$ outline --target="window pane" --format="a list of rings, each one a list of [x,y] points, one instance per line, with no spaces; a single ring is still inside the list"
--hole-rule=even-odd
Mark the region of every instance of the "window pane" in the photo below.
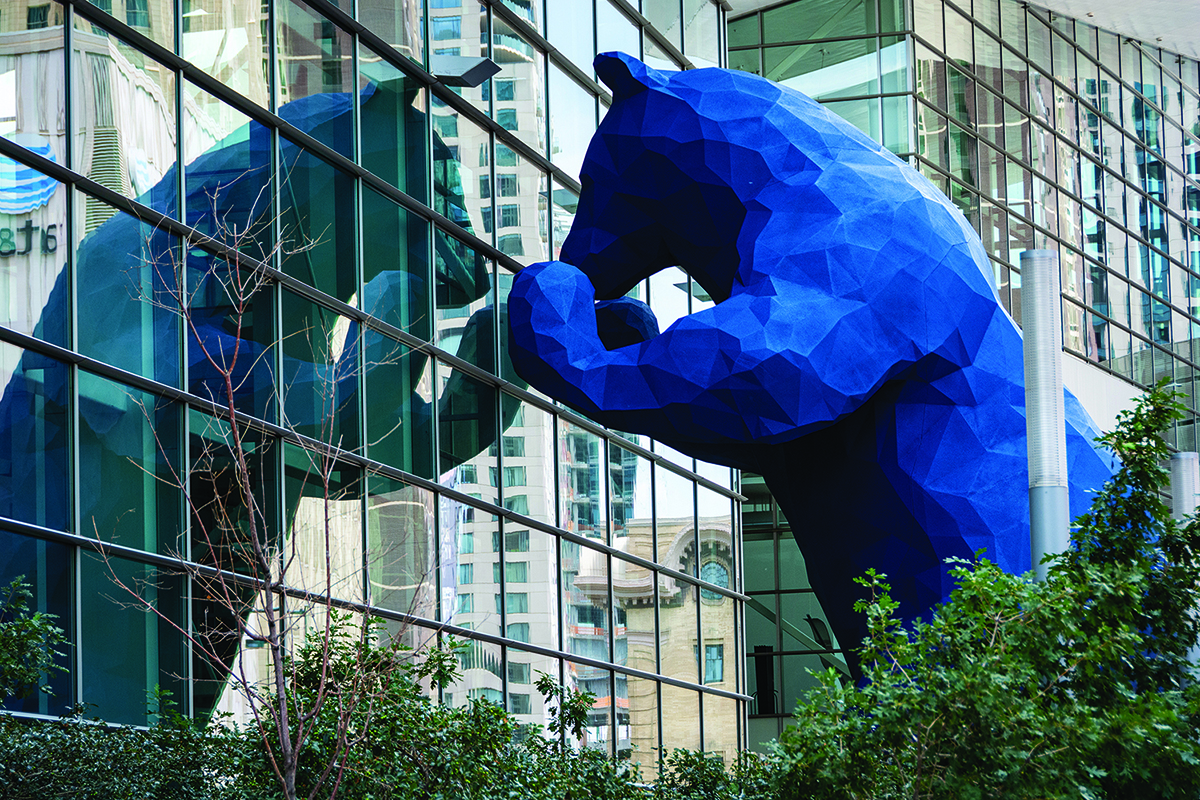
[[[459,626],[496,635],[501,635],[501,611],[496,600],[501,592],[500,555],[483,546],[485,533],[496,526],[491,516],[473,507],[443,495],[439,498],[440,508],[439,530],[442,590],[442,619]],[[452,487],[477,497],[476,487],[463,480]],[[469,539],[478,544],[468,553],[459,544]],[[466,595],[474,595],[472,600],[459,600]],[[500,665],[496,665],[498,678]]]
[[[195,114],[185,114],[184,154],[188,224],[226,244],[261,260],[272,252],[271,221],[273,213],[271,182],[271,131],[188,81],[184,83],[185,105],[196,109]]]
[[[818,0],[814,2],[793,3],[763,12],[763,29],[766,42],[801,42],[806,40],[845,37],[875,32],[874,3],[854,0],[847,3],[836,0]]]
[[[425,354],[409,350],[397,342],[369,328],[363,331],[366,360],[365,364],[367,452],[370,458],[429,479],[434,476],[432,413],[433,370],[431,361]]]
[[[351,37],[348,33],[299,0],[283,0],[276,4],[276,45],[279,55],[277,94],[278,112],[283,118],[345,156],[353,157],[352,116],[352,97],[350,90],[354,83]],[[329,96],[317,99],[322,93]]]
[[[443,349],[486,370],[493,371],[496,359],[495,346],[496,334],[492,292],[491,263],[485,256],[455,238],[439,230],[435,234],[436,293],[437,315],[436,343]]]
[[[820,47],[798,48],[790,46],[768,48],[764,50],[765,76],[804,93],[816,99],[874,94],[879,92],[879,65],[875,39],[857,39],[840,42],[823,43]]]
[[[486,481],[489,470],[496,467],[496,458],[488,452],[496,439],[497,393],[495,388],[471,378],[456,370],[444,368],[440,371],[439,410],[439,441],[440,453],[439,468],[443,484],[458,488],[462,491],[476,492],[493,503],[497,501],[497,490]],[[468,473],[457,468],[461,465],[473,468]]]
[[[596,128],[595,97],[551,63],[549,71],[551,101],[550,120],[550,156],[554,162],[571,176],[578,176],[586,149]]]
[[[284,140],[282,150],[284,202],[280,222],[283,272],[347,303],[354,303],[358,290],[356,262],[355,186],[353,177],[311,153]]]
[[[108,32],[93,32],[92,24],[76,16],[73,38],[76,65],[87,65],[85,75],[77,76],[73,110],[77,133],[77,169],[112,191],[137,200],[167,215],[178,217],[178,174],[176,169],[176,134],[175,73]],[[88,219],[88,231],[104,220],[93,212]]]
[[[80,516],[86,535],[123,545],[169,555],[186,554],[186,544],[181,540],[182,496],[185,486],[178,485],[182,475],[179,407],[170,401],[79,371]]]
[[[297,432],[333,447],[352,450],[359,446],[358,424],[359,380],[358,349],[358,326],[325,307],[312,303],[288,290],[282,288],[282,348],[283,362],[279,389],[288,426]]]
[[[66,279],[66,258],[69,248],[66,224],[66,187],[50,178],[5,157],[0,157],[0,213],[8,214],[6,224],[0,228],[0,299],[0,325],[60,345],[67,345],[69,285]],[[27,137],[17,136],[17,141],[27,140],[31,149],[46,157],[54,156],[49,147],[35,144]],[[123,283],[113,277],[110,272],[110,283]]]
[[[452,707],[462,707],[467,705],[473,700],[486,700],[500,705],[503,700],[503,671],[500,645],[491,644],[480,641],[470,641],[467,650],[459,656],[459,665],[462,671],[462,677],[452,687],[448,687],[443,696],[446,704]]]
[[[596,0],[596,36],[598,53],[618,51],[638,57],[640,53],[640,38],[638,29],[625,14],[620,11],[608,0]],[[556,68],[552,66],[552,84],[554,79],[553,72]]]
[[[718,66],[719,58],[719,34],[718,29],[721,23],[721,17],[718,7],[707,0],[684,0],[685,39],[683,51],[690,61],[698,67],[711,66]]]
[[[357,467],[331,463],[323,451],[287,444],[284,448],[285,472],[285,532],[283,556],[286,567],[285,579],[288,585],[318,594],[331,592],[334,597],[353,602],[364,601],[364,575],[362,474]]]
[[[71,510],[68,459],[69,406],[68,371],[65,365],[41,355],[0,342],[0,373],[7,381],[0,395],[0,515],[58,530],[69,530]]]
[[[435,498],[433,492],[386,478],[371,476],[368,480],[367,515],[368,542],[367,567],[369,578],[370,603],[381,607],[429,619],[436,619],[436,546],[434,522]],[[389,627],[403,631],[410,645],[418,644],[425,629],[389,622]]]
[[[699,726],[695,725],[694,720],[699,718],[700,711],[698,694],[694,691],[666,684],[661,685],[663,709],[670,709],[670,713],[663,713],[663,741],[674,747],[684,747],[698,750],[701,746]]]
[[[359,43],[359,79],[362,161],[363,166],[411,196],[423,202],[427,200],[428,152],[425,129],[427,117],[425,89],[420,84]]]
[[[81,557],[80,592],[88,601],[81,604],[79,667],[82,674],[82,701],[89,704],[90,712],[110,723],[145,725],[152,721],[147,709],[147,694],[157,687],[172,692],[177,702],[186,703],[188,687],[182,676],[186,674],[186,644],[177,627],[185,623],[183,577],[161,572],[149,566],[118,558],[105,559],[86,550]],[[163,617],[145,609],[146,604],[156,609]]]
[[[566,638],[565,647],[567,652],[600,660],[610,660],[608,636],[610,628],[608,590],[608,554],[565,540],[561,542],[561,565]]]
[[[187,335],[186,344],[189,367],[189,390],[223,407],[232,402],[239,411],[270,420],[273,416],[275,385],[271,352],[275,339],[275,315],[270,289],[261,276],[234,268],[227,262],[194,248],[187,253],[188,286],[188,314],[197,321],[196,329]],[[233,398],[226,397],[225,374],[232,376]]]
[[[270,107],[268,83],[269,67],[267,58],[268,30],[267,4],[250,2],[237,4],[197,3],[193,9],[184,4],[182,36],[182,56],[206,73],[263,107]]]
[[[424,63],[422,24],[422,0],[359,0],[357,12],[358,19],[368,29],[383,39],[399,52],[418,63]]]
[[[511,151],[511,165],[502,166],[498,156],[495,171],[498,200],[497,225],[499,238],[509,242],[515,236],[519,246],[509,244],[498,247],[526,265],[547,260],[550,252],[547,212],[548,177],[535,165]]]
[[[621,739],[629,738],[630,752],[620,754],[639,766],[643,780],[654,780],[657,775],[658,761],[655,748],[659,748],[659,709],[658,696],[659,684],[655,681],[628,674],[624,679],[628,704],[628,737],[621,731]],[[622,717],[618,706],[618,726],[622,727]]]
[[[593,4],[591,0],[557,0],[547,10],[548,38],[558,49],[578,67],[586,71],[590,69],[595,53],[593,38]]]
[[[452,108],[434,97],[432,101],[434,190],[433,208],[469,232],[487,239],[484,234],[482,209],[491,207],[491,203],[478,196],[478,181],[475,176],[487,173],[490,161],[490,135],[481,128],[460,115]]]
[[[494,115],[496,120],[540,154],[545,152],[546,138],[546,92],[543,54],[496,15],[493,19],[493,44],[492,57],[501,70],[491,81],[496,91],[493,99]]]
[[[423,339],[430,339],[429,304],[429,223],[368,187],[362,190],[363,205],[363,229],[371,234],[364,237],[363,269],[364,275],[363,308],[374,317]]]
[[[606,537],[604,445],[600,437],[565,420],[559,420],[559,484],[558,489],[560,524],[566,530],[603,541]]]
[[[72,550],[66,546],[0,530],[0,590],[19,577],[27,584],[32,596],[28,606],[29,611],[55,615],[54,624],[66,631],[68,636],[74,628],[71,598],[72,586]],[[53,694],[37,691],[21,699],[11,698],[1,706],[4,710],[31,713],[65,715],[69,713],[74,698],[74,676],[69,647],[60,647],[64,655],[55,661],[68,670],[51,673],[47,684]]]
[[[80,215],[95,212],[108,220],[85,237],[76,250],[75,266],[77,291],[87,301],[78,303],[78,349],[83,354],[175,387],[180,381],[180,335],[179,298],[183,289],[180,265],[184,255],[178,238],[90,197],[79,195],[76,207],[77,223]],[[212,334],[209,317],[196,314],[193,319],[202,336]]]
[[[264,547],[278,547],[276,514],[279,507],[278,453],[275,441],[245,427],[239,432],[242,443],[240,457],[234,454],[234,438],[228,423],[192,410],[188,416],[190,468],[188,474],[192,540],[191,554],[194,561],[228,569],[242,570],[252,575],[261,574],[262,569],[248,559],[247,550],[252,543],[251,532],[258,536]],[[254,506],[247,505],[242,488],[249,483],[253,493]]]

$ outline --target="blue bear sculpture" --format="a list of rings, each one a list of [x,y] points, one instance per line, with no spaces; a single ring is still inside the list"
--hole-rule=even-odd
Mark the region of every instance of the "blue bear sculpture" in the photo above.
[[[613,103],[587,150],[577,216],[557,261],[533,265],[518,273],[509,296],[512,356],[517,372],[538,389],[614,429],[646,433],[694,457],[761,473],[791,523],[812,583],[841,646],[856,646],[866,623],[852,608],[860,590],[853,581],[870,566],[887,573],[905,618],[923,616],[953,588],[943,560],[981,550],[1010,572],[1031,569],[1021,332],[997,300],[984,247],[961,213],[927,180],[856,129],[807,97],[754,75],[721,69],[661,73],[622,53],[599,55],[596,70],[613,92]],[[649,308],[623,295],[646,277],[673,264],[685,269],[718,304],[677,321],[660,334]],[[1111,459],[1091,446],[1095,430],[1079,403],[1067,393],[1071,513],[1086,510],[1088,494],[1112,474]]]

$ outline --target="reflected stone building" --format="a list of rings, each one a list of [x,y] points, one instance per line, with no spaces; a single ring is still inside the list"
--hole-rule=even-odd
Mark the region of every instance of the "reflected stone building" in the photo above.
[[[282,573],[289,617],[297,641],[321,619],[298,595],[329,586],[338,601],[365,605],[414,646],[450,636],[467,640],[462,677],[438,702],[493,699],[527,723],[545,723],[548,711],[534,684],[541,672],[596,696],[581,746],[599,747],[654,774],[656,747],[691,746],[730,755],[745,743],[745,679],[738,659],[741,619],[738,476],[672,452],[651,439],[606,430],[524,388],[505,355],[505,299],[514,271],[557,252],[572,220],[583,152],[610,98],[591,70],[595,52],[620,49],[667,69],[722,61],[725,11],[709,0],[359,1],[352,10],[327,0],[68,0],[0,6],[0,578],[27,576],[39,609],[58,615],[72,643],[53,691],[9,706],[10,713],[57,715],[80,701],[113,722],[144,724],[146,690],[162,685],[195,717],[245,709],[227,680],[231,669],[265,672],[268,650],[227,637],[237,625],[202,586],[170,563],[214,564],[231,546],[206,534],[244,511],[218,508],[232,462],[220,377],[204,355],[242,353],[234,401],[251,434],[245,445],[262,519],[291,556]],[[710,301],[675,269],[638,287],[664,324]],[[438,57],[488,56],[501,71],[478,87],[446,87],[435,78]],[[234,252],[266,268],[268,279],[239,311],[228,290]],[[115,602],[114,574],[155,602],[165,621]],[[201,659],[175,626],[220,643],[216,660]],[[333,462],[314,464],[312,443],[333,446]],[[107,563],[97,555],[96,538],[119,547]],[[326,525],[336,543],[326,572]],[[264,610],[242,612],[252,629]]]

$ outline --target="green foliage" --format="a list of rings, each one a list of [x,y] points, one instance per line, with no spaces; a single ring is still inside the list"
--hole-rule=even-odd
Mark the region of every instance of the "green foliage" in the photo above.
[[[551,676],[540,671],[535,686],[547,701],[556,700],[558,705],[548,707],[549,721],[546,728],[561,742],[563,748],[566,748],[566,738],[569,733],[579,739],[583,738],[589,711],[592,707],[596,698],[593,693],[579,690],[569,692]]]
[[[52,722],[27,720],[0,715],[0,796],[10,800],[43,800],[47,798],[67,798],[74,800],[239,800],[247,796],[231,792],[229,784],[217,778],[228,772],[231,753],[236,752],[237,742],[220,729],[206,730],[173,711],[162,694],[156,700],[159,721],[148,729],[104,725],[100,720],[85,720],[81,707],[70,717]]]
[[[1071,551],[1051,559],[1047,581],[1006,574],[988,560],[956,563],[957,590],[929,621],[904,629],[882,576],[871,572],[862,581],[871,597],[858,607],[868,615],[869,635],[862,648],[862,662],[868,683],[843,687],[832,670],[821,677],[821,686],[797,706],[797,724],[780,739],[783,798],[1047,798],[1195,798],[1200,792],[1200,691],[1187,680],[1186,653],[1197,643],[1197,623],[1192,614],[1200,597],[1200,529],[1194,520],[1177,526],[1160,497],[1168,476],[1160,465],[1167,453],[1159,433],[1178,414],[1174,398],[1159,387],[1119,420],[1118,429],[1100,440],[1120,456],[1124,466],[1080,520]]]
[[[49,687],[42,684],[47,673],[65,669],[53,661],[62,654],[55,649],[64,642],[64,632],[54,624],[54,615],[38,612],[29,613],[28,608],[32,595],[21,575],[0,592],[0,703],[11,697],[24,698],[37,689],[49,693]]]
[[[771,800],[778,796],[778,769],[776,760],[749,752],[741,752],[729,771],[718,754],[674,748],[659,761],[659,778],[654,787],[654,800]]]
[[[367,635],[346,619],[337,619],[327,651],[321,640],[310,640],[296,653],[291,698],[296,708],[311,707],[322,684],[332,691],[304,742],[297,779],[298,795],[351,800],[404,800],[420,798],[482,800],[589,798],[596,800],[644,800],[645,792],[636,785],[637,773],[594,749],[577,751],[561,746],[563,732],[580,732],[594,697],[565,689],[543,675],[537,686],[558,705],[551,714],[551,737],[543,736],[541,729],[520,725],[498,705],[477,699],[460,708],[439,704],[430,697],[457,681],[459,656],[467,644],[454,642],[416,654],[401,645],[375,646],[375,624],[368,623]],[[273,738],[248,730],[241,734],[244,756],[237,762],[234,783],[249,796],[278,797],[280,789],[271,782],[264,742]],[[353,707],[348,724],[341,711]],[[322,669],[331,677],[322,683]]]

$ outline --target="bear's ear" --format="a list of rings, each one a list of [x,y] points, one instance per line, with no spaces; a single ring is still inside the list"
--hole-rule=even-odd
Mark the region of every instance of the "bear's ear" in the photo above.
[[[666,81],[660,73],[633,57],[621,52],[607,52],[598,54],[594,62],[595,69],[602,82],[611,90],[615,100],[630,97],[652,86],[665,85]]]

